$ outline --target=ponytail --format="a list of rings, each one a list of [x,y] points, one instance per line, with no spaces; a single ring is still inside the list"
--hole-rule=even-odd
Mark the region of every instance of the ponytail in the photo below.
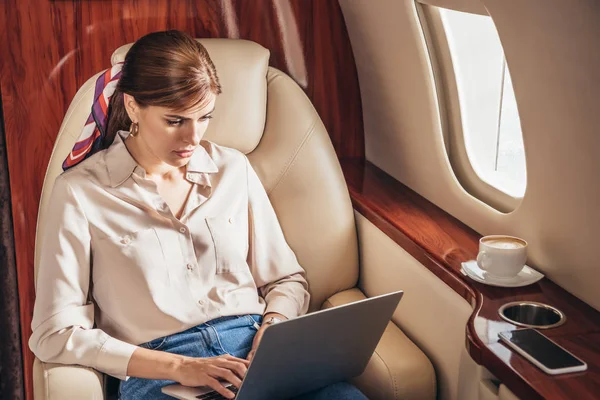
[[[102,144],[102,149],[108,148],[113,142],[117,132],[120,130],[128,130],[132,122],[127,113],[124,102],[124,96],[118,85],[110,100],[108,110],[108,118],[107,131]]]

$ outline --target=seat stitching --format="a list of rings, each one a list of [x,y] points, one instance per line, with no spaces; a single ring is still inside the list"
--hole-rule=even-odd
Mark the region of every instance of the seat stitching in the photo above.
[[[394,394],[394,399],[399,399],[398,395],[398,391],[396,379],[394,375],[395,374],[392,374],[391,370],[388,365],[380,354],[375,350],[374,353],[382,362],[385,366],[390,376],[390,380],[392,381],[393,390]]]
[[[315,131],[315,127],[317,123],[318,118],[314,118],[314,119],[311,125],[307,130],[302,140],[294,152],[286,162],[282,168],[276,181],[273,186],[267,193],[269,196],[274,191],[283,180],[295,162],[299,153],[303,148],[306,143],[312,136]]]
[[[299,153],[304,146],[307,141],[312,135],[317,122],[317,118],[315,118],[307,130],[299,144],[296,148],[293,153],[289,158],[284,164],[275,183],[272,188],[268,192],[268,194],[272,193],[275,189],[281,182],[284,178],[293,165]]]
[[[291,156],[287,159],[280,171],[274,185],[271,189],[266,192],[269,196],[281,182],[290,169],[294,163],[298,154],[302,149],[307,141],[312,135],[314,131],[317,124],[318,117],[314,118],[303,137]]]

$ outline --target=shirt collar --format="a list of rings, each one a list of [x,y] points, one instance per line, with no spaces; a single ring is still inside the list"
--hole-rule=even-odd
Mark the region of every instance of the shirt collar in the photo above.
[[[135,172],[144,178],[146,173],[144,169],[138,165],[134,158],[132,157],[124,143],[129,134],[127,131],[118,131],[113,142],[107,150],[106,157],[106,162],[111,186],[116,187],[122,184],[126,180]],[[201,142],[190,159],[186,167],[186,179],[192,182],[211,187],[210,179],[206,174],[220,171],[204,146],[208,145],[208,142]]]

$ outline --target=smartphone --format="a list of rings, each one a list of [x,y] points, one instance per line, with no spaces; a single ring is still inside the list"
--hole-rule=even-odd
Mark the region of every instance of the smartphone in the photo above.
[[[554,375],[582,371],[587,370],[587,364],[536,330],[530,328],[498,333],[500,340],[520,354],[546,373]]]

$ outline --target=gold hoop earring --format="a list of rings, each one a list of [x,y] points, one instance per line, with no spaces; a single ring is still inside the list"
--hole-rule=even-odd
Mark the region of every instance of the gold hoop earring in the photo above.
[[[130,132],[131,137],[135,137],[138,135],[139,131],[139,127],[138,123],[134,122],[130,125],[129,133]]]

